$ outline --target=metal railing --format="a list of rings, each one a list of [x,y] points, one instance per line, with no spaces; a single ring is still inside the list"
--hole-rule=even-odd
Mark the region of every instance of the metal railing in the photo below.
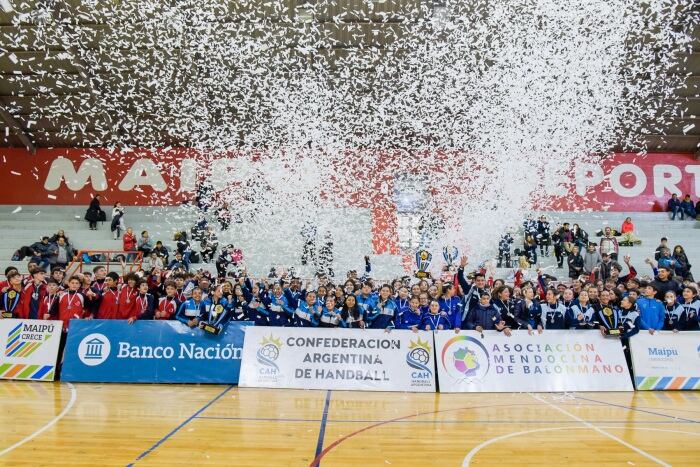
[[[140,270],[143,262],[143,252],[139,251],[109,250],[79,250],[72,261],[68,265],[66,269],[66,278],[76,273],[83,273],[83,265],[98,266],[105,266],[108,272],[116,267],[121,269],[120,275],[122,275]]]

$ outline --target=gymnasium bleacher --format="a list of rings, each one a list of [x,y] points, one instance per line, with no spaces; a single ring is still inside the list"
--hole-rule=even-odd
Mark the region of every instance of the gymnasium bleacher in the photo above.
[[[0,208],[0,269],[13,265],[22,271],[26,270],[26,260],[19,262],[10,261],[13,252],[23,245],[30,245],[45,235],[49,236],[63,228],[76,249],[106,250],[122,250],[122,240],[112,240],[108,222],[100,223],[98,231],[90,231],[84,219],[85,206],[24,206],[19,212],[13,212],[19,207],[6,205]],[[591,241],[598,241],[594,231],[608,226],[619,229],[625,217],[631,216],[643,245],[620,248],[620,263],[624,254],[630,254],[634,265],[642,275],[650,273],[643,261],[647,257],[652,257],[661,237],[669,237],[669,246],[682,245],[685,249],[691,264],[700,264],[700,221],[671,221],[667,213],[637,213],[568,212],[564,213],[541,213],[548,216],[553,229],[557,222],[577,223],[589,233]],[[228,232],[218,232],[220,245],[233,243],[244,252],[246,265],[251,273],[257,276],[266,276],[272,265],[298,265],[302,242],[296,226],[287,233],[293,237],[288,243],[299,247],[269,251],[268,246],[274,244],[274,232],[268,232],[271,238],[261,238],[258,231],[252,234],[243,225],[234,223]],[[173,234],[178,230],[189,230],[197,218],[198,210],[189,206],[176,207],[127,207],[127,226],[132,226],[137,236],[144,230],[148,230],[154,242],[160,240],[173,252],[175,245]],[[347,270],[361,267],[363,253],[371,249],[369,240],[370,220],[356,213],[358,221],[354,232],[334,233],[336,248],[336,266],[342,277]],[[390,278],[402,274],[400,256],[373,255],[374,278]],[[550,256],[537,258],[540,264],[549,274],[562,278],[567,278],[568,268],[557,269],[552,250]],[[522,236],[520,231],[515,238],[514,249],[522,246]],[[353,238],[354,249],[344,247],[345,238]],[[506,277],[510,271],[503,269],[498,271],[497,276]],[[194,266],[214,270],[213,264]],[[209,215],[211,225],[216,225],[215,220]],[[441,257],[434,260],[442,262]]]

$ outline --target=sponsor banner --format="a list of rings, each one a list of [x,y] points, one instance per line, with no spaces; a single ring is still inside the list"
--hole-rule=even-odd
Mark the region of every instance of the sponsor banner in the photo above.
[[[633,391],[631,381],[620,340],[605,338],[597,331],[562,331],[550,330],[540,334],[529,335],[527,331],[515,331],[508,337],[497,331],[484,331],[482,336],[474,331],[463,331],[458,334],[446,331],[435,333],[435,341],[438,377],[440,392],[511,392],[608,391]]]
[[[240,383],[240,387],[253,387],[385,391],[435,392],[436,388],[435,381],[433,340],[431,332],[422,331],[417,333],[397,330],[388,333],[382,330],[331,329],[315,328],[284,328],[252,327],[247,329],[243,355]]]
[[[230,323],[218,336],[196,328],[192,329],[177,321],[137,321],[130,325],[124,320],[71,320],[61,376],[62,381],[87,382],[183,383],[204,383],[233,384],[238,382],[245,328],[251,323],[245,322]]]
[[[55,376],[55,368],[62,330],[62,321],[0,319],[0,379],[15,379],[53,381]]]
[[[206,176],[216,192],[225,191],[238,202],[244,202],[245,196],[239,188],[257,172],[276,170],[274,154],[232,152],[222,155],[212,155],[187,148],[164,150],[135,149],[122,151],[101,149],[61,148],[40,148],[35,156],[23,149],[0,148],[0,185],[5,188],[0,194],[0,204],[29,205],[87,205],[95,193],[101,194],[104,206],[119,201],[126,205],[179,205],[193,197],[198,177]],[[570,183],[546,188],[551,196],[540,201],[534,208],[540,210],[568,211],[573,210],[638,211],[642,212],[666,210],[667,201],[672,193],[690,194],[694,199],[700,196],[700,164],[692,154],[674,153],[658,153],[643,155],[632,153],[614,153],[596,163],[577,163],[570,169]],[[346,152],[345,156],[334,155],[333,160],[343,168],[366,167],[356,159],[362,157],[379,169],[369,180],[366,172],[357,172],[356,177],[365,181],[356,193],[344,185],[335,187],[335,196],[351,207],[396,211],[396,204],[387,193],[391,193],[397,167],[391,164],[397,155],[384,151],[365,151],[361,153]],[[419,157],[415,160],[417,173],[437,171],[459,159],[461,164],[472,156],[462,153],[442,153],[426,159],[435,161],[431,165]],[[378,222],[375,235],[396,236],[394,231]],[[471,181],[458,180],[453,187],[445,186],[441,191],[448,194]],[[343,164],[343,157],[354,160],[352,164]]]
[[[646,332],[641,332],[630,338],[630,347],[635,378],[635,385],[637,390],[700,390],[700,332],[686,332],[674,333],[670,331],[657,331],[653,336]]]

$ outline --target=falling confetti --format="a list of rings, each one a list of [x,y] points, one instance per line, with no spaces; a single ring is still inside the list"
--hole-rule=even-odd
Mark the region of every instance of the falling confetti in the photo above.
[[[235,239],[252,246],[259,242],[273,243],[276,247],[255,249],[269,264],[289,263],[289,252],[299,248],[297,217],[338,233],[360,231],[361,218],[347,215],[340,207],[395,211],[394,194],[417,186],[422,245],[440,258],[442,245],[456,244],[477,263],[491,257],[500,232],[519,224],[525,211],[543,203],[552,188],[567,182],[574,162],[596,162],[617,142],[623,147],[640,145],[637,137],[667,121],[680,104],[672,102],[673,93],[684,82],[682,74],[668,72],[691,46],[691,29],[699,22],[691,0],[586,0],[528,0],[425,2],[401,2],[385,13],[369,8],[356,14],[363,24],[350,24],[330,0],[307,3],[294,11],[286,2],[242,2],[136,0],[128,2],[86,2],[54,8],[51,3],[15,2],[14,24],[31,23],[10,45],[51,52],[57,45],[67,51],[55,54],[55,61],[67,60],[77,69],[77,74],[59,74],[58,87],[87,89],[84,98],[42,101],[26,117],[28,122],[51,121],[66,141],[93,135],[80,143],[107,148],[94,157],[117,158],[134,148],[152,148],[161,164],[179,174],[166,155],[182,144],[197,151],[195,177],[215,185],[217,209],[226,206],[241,220]],[[355,236],[335,243],[357,257],[372,247]],[[30,83],[47,63],[21,60],[30,73],[12,77]],[[170,194],[137,189],[145,204],[156,203]],[[176,230],[192,218],[184,211],[165,220]],[[381,220],[397,229],[397,219]]]

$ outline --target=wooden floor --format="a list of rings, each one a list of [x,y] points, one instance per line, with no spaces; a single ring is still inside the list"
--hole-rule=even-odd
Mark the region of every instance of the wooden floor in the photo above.
[[[311,465],[415,465],[419,466],[500,465],[700,465],[700,393],[684,392],[545,394],[424,394],[240,389],[226,386],[79,384],[0,381],[0,465],[188,465],[306,466]]]

